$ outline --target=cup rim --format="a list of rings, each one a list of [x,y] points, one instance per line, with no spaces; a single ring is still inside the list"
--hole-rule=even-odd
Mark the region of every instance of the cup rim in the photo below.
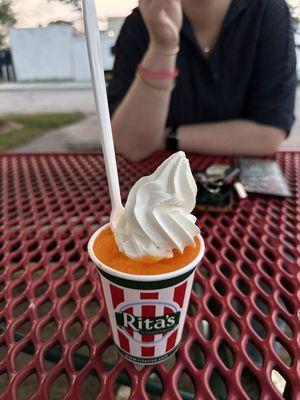
[[[191,263],[183,267],[171,272],[161,274],[151,275],[137,275],[125,273],[117,270],[105,264],[97,258],[95,254],[93,249],[95,240],[102,231],[110,226],[110,223],[107,223],[99,228],[91,237],[88,243],[88,252],[91,259],[98,268],[111,275],[120,278],[127,280],[134,281],[144,282],[166,280],[172,279],[184,274],[188,272],[197,266],[203,258],[205,250],[205,246],[204,241],[201,235],[197,235],[200,243],[200,250],[198,254]]]

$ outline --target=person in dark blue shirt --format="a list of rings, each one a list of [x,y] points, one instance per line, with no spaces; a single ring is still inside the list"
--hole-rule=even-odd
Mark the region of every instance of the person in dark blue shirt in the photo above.
[[[274,154],[290,130],[294,120],[294,107],[296,83],[296,62],[293,25],[287,4],[281,0],[140,0],[139,5],[125,21],[115,48],[116,56],[112,79],[108,91],[116,148],[129,159],[138,160],[146,157],[158,149],[181,150],[206,154],[260,156]]]

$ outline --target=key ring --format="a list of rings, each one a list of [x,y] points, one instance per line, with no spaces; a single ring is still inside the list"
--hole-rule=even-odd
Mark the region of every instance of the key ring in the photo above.
[[[215,182],[211,182],[205,183],[207,182],[202,182],[202,186],[210,193],[212,194],[216,194],[220,193],[223,186],[224,186],[224,182],[222,181],[219,181]]]

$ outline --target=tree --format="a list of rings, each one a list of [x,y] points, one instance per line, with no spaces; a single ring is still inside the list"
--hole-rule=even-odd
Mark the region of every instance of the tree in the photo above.
[[[289,6],[292,17],[295,22],[296,23],[300,23],[300,17],[299,13],[300,11],[299,5],[297,6],[290,4],[288,4]]]
[[[12,0],[0,0],[0,48],[4,48],[6,44],[6,40],[8,29],[16,23],[16,18],[14,13],[12,9]]]
[[[80,10],[81,8],[81,1],[79,0],[56,0],[62,2],[64,2],[62,3],[73,5],[76,9]]]

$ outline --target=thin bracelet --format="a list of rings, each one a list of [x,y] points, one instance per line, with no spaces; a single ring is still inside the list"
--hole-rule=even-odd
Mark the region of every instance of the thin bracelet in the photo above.
[[[142,83],[146,86],[155,90],[166,92],[168,91],[172,91],[175,87],[175,82],[171,85],[168,86],[170,87],[164,87],[164,88],[154,84],[147,81],[146,80],[144,76],[138,73],[136,75]]]
[[[173,72],[169,73],[159,72],[149,70],[145,68],[140,64],[137,68],[137,72],[140,73],[138,74],[147,78],[163,80],[170,80],[176,78],[179,74],[179,69],[177,68],[175,68]]]
[[[148,50],[149,50],[157,54],[158,55],[164,56],[168,56],[177,55],[179,53],[180,49],[180,47],[178,46],[173,50],[169,52],[163,53],[150,46]]]

